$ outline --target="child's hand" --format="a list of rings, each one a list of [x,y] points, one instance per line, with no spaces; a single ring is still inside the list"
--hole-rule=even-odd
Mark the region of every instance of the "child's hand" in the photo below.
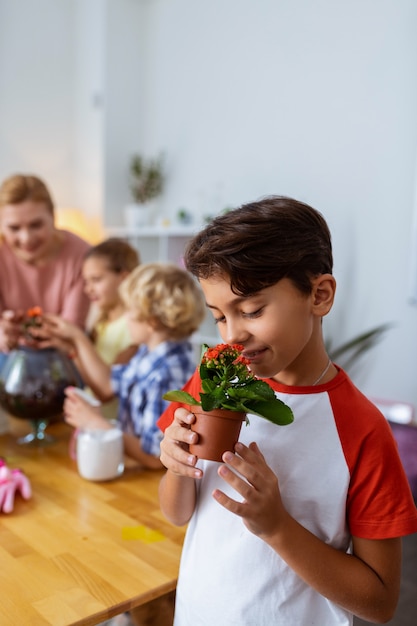
[[[165,430],[164,437],[161,443],[161,453],[160,460],[165,467],[175,474],[196,478],[202,478],[202,470],[194,468],[198,458],[189,452],[189,444],[198,442],[198,434],[190,430],[190,426],[195,420],[195,416],[184,408],[180,408],[175,411],[173,423]]]
[[[30,328],[30,333],[36,342],[37,348],[45,348],[52,347],[58,349],[67,354],[73,354],[76,352],[75,345],[75,340],[77,333],[82,332],[77,326],[65,320],[59,316],[51,314],[45,314],[42,318],[42,322],[40,326]]]
[[[76,325],[64,319],[58,315],[50,314],[44,314],[42,320],[42,326],[41,326],[44,337],[57,338],[68,341],[74,342],[78,334],[83,331]]]
[[[65,390],[66,398],[64,402],[64,417],[66,422],[75,428],[80,429],[109,429],[113,427],[108,420],[102,416],[98,407],[94,406],[88,401],[79,396],[75,387],[67,387]]]
[[[76,350],[73,342],[55,337],[45,337],[41,328],[41,330],[32,331],[33,337],[36,339],[35,346],[40,349],[47,348],[54,348],[62,352],[71,358],[75,358],[76,354]]]
[[[251,532],[266,541],[279,531],[288,516],[281,499],[277,477],[267,464],[256,443],[251,443],[249,447],[239,442],[235,447],[236,454],[225,452],[223,456],[224,465],[220,466],[218,470],[218,475],[242,496],[243,501],[239,502],[232,499],[219,490],[213,491],[213,497],[228,510],[242,518],[245,525]],[[240,475],[239,477],[235,472],[236,470]]]

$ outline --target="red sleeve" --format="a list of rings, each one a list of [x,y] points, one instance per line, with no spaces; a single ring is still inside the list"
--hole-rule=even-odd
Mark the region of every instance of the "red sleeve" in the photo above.
[[[158,427],[164,432],[167,427],[171,424],[174,418],[174,413],[177,408],[185,406],[178,402],[171,402],[167,409],[161,415],[157,422]],[[199,376],[198,369],[197,369],[191,378],[187,382],[183,388],[184,391],[186,391],[196,398],[199,398],[199,394],[201,390],[201,381]]]
[[[332,394],[331,399],[340,439],[351,476],[346,512],[349,528],[353,536],[371,539],[382,539],[406,535],[417,531],[417,515],[409,484],[399,456],[397,446],[388,423],[384,416],[358,390],[351,387],[346,395],[346,384]]]

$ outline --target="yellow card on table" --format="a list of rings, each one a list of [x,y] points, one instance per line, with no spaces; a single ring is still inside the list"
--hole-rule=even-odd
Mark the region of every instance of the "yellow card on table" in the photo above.
[[[122,539],[127,540],[137,540],[141,541],[145,543],[152,543],[160,541],[166,538],[162,533],[156,530],[150,528],[143,525],[131,527],[122,527]]]

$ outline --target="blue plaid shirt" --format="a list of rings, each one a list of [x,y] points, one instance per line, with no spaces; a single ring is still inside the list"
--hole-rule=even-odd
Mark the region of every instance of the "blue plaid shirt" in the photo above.
[[[187,341],[168,341],[160,344],[154,349],[149,351],[146,345],[141,345],[135,355],[127,364],[111,366],[111,377],[112,387],[119,400],[118,422],[123,432],[134,434],[141,439],[141,448],[147,453],[158,457],[160,453],[160,442],[163,436],[156,423],[159,417],[170,403],[162,398],[165,392],[175,389],[181,389],[194,372],[196,367],[192,345]]]

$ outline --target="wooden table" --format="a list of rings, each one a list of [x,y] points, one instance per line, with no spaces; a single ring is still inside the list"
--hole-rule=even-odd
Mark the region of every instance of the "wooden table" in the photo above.
[[[48,626],[93,625],[175,589],[184,530],[173,526],[165,520],[159,508],[157,490],[163,472],[128,468],[122,477],[110,482],[88,482],[78,475],[75,462],[68,455],[68,442],[71,429],[63,423],[50,425],[48,432],[57,438],[57,442],[46,447],[32,447],[17,445],[15,437],[9,434],[0,436],[0,453],[10,467],[20,467],[31,480],[33,499],[25,501],[17,494],[13,513],[0,514],[0,626]]]

